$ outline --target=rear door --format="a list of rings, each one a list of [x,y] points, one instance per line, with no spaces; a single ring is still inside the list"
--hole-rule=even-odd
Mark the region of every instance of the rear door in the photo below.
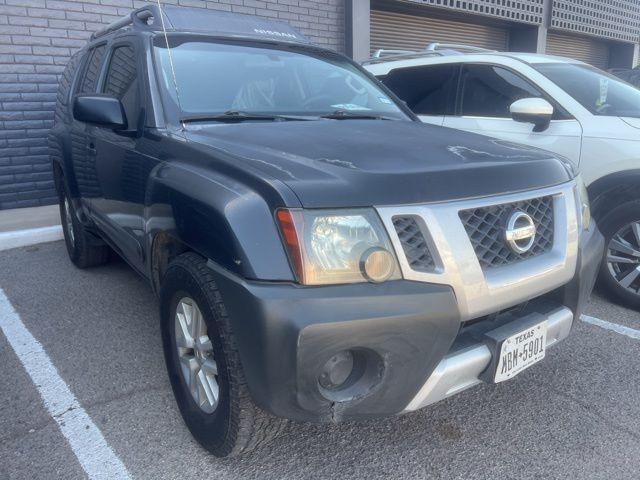
[[[390,71],[382,80],[400,99],[404,101],[411,110],[418,115],[423,122],[441,126],[444,121],[446,115],[453,115],[455,111],[455,100],[460,68],[460,64],[441,64],[437,65],[427,65],[397,69]]]
[[[489,64],[466,64],[462,68],[456,111],[456,115],[447,115],[442,125],[537,147],[557,153],[573,160],[578,165],[580,157],[582,130],[580,123],[549,97],[538,87],[518,73],[511,69],[501,66]],[[548,129],[543,132],[534,132],[533,124],[517,122],[511,118],[510,104],[522,98],[544,98],[554,105],[555,114]]]
[[[100,195],[100,190],[97,179],[94,150],[91,145],[88,135],[89,126],[72,118],[70,127],[71,145],[71,156],[75,178],[81,201],[85,207],[90,205],[91,199]],[[107,49],[106,42],[90,48],[85,57],[81,72],[76,82],[74,93],[75,95],[95,93],[98,81]]]

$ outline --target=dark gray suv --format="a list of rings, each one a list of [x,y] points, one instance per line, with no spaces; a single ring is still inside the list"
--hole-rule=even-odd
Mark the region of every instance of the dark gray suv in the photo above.
[[[179,409],[191,432],[203,446],[218,456],[236,455],[278,434],[285,420],[332,422],[394,415],[419,409],[482,382],[506,381],[544,358],[546,349],[567,337],[590,292],[603,249],[603,237],[583,213],[588,209],[571,166],[547,152],[420,123],[394,95],[356,64],[340,54],[314,46],[288,26],[251,17],[174,7],[144,7],[95,35],[71,61],[63,77],[50,144],[67,248],[72,261],[80,268],[100,265],[115,251],[143,276],[159,296],[161,329],[167,368]]]

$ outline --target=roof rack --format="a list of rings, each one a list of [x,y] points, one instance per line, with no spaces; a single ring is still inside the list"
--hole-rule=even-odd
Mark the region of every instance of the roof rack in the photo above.
[[[93,40],[99,38],[128,26],[140,27],[152,29],[156,29],[155,21],[160,18],[161,13],[157,5],[148,5],[135,10],[128,15],[119,20],[115,21],[104,28],[93,33],[90,40]],[[165,21],[167,19],[165,14]]]
[[[370,59],[361,63],[367,65],[378,63],[382,63],[389,60],[393,60],[410,59],[437,56],[457,55],[467,53],[486,53],[495,52],[492,50],[468,45],[458,44],[438,43],[434,42],[427,45],[424,50],[418,51],[404,50],[382,49],[376,50]]]
[[[163,31],[163,21],[167,30],[194,33],[203,33],[225,38],[247,38],[292,43],[311,43],[306,37],[286,23],[259,17],[209,9],[181,7],[174,5],[166,5],[161,8],[157,5],[151,4],[135,10],[123,18],[94,33],[90,38],[93,40],[128,27],[152,31]]]

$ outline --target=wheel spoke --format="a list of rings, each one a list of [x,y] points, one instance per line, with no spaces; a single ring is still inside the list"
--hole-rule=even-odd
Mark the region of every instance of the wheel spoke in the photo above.
[[[201,405],[206,401],[209,407],[214,407],[217,403],[219,392],[219,387],[217,381],[213,378],[208,376],[201,370],[198,376],[199,385],[201,390],[200,390],[203,395]]]
[[[209,353],[213,351],[213,347],[211,341],[207,335],[202,335],[204,336],[199,337],[198,342],[200,351],[204,353]]]
[[[635,240],[636,240],[636,246],[640,247],[640,222],[635,222],[631,224],[631,228],[633,232]]]
[[[631,258],[619,256],[611,254],[610,253],[607,257],[607,261],[612,263],[627,264],[636,264],[640,263],[640,258]]]
[[[194,348],[194,340],[191,335],[189,326],[187,325],[187,321],[184,313],[177,313],[176,326],[176,345],[180,348],[187,348],[191,349]]]
[[[193,386],[197,383],[195,381],[197,373],[200,367],[196,359],[192,356],[186,355],[180,356],[180,361],[182,368],[185,380],[189,387],[193,390]]]
[[[202,315],[198,307],[194,304],[192,308],[193,320],[193,325],[192,329],[194,338],[198,338],[206,334],[206,332],[203,332],[203,323]]]
[[[636,257],[640,257],[640,251],[633,248],[634,247],[620,237],[616,236],[611,240],[609,249],[632,256]]]
[[[209,358],[204,361],[201,366],[201,370],[205,373],[210,376],[213,376],[218,375],[218,368],[217,363],[214,359]]]
[[[632,283],[640,276],[640,266],[636,268],[635,268],[624,276],[618,280],[621,286],[626,287],[624,288],[629,288]]]

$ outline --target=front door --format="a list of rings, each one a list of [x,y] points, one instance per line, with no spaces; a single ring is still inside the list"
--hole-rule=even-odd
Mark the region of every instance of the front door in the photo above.
[[[485,64],[470,64],[463,67],[456,115],[447,115],[442,125],[544,149],[564,156],[579,164],[581,149],[582,128],[580,123],[547,97],[535,86],[523,77],[509,69],[503,67]],[[534,132],[533,124],[517,122],[512,119],[510,113],[510,105],[518,99],[535,98],[549,99],[555,108],[554,118],[545,132]]]
[[[117,98],[122,102],[128,126],[123,131],[100,127],[88,127],[91,144],[95,148],[97,177],[100,188],[100,195],[93,198],[91,204],[94,220],[105,235],[110,238],[120,253],[133,267],[143,271],[144,257],[144,234],[145,190],[148,176],[153,166],[152,160],[137,152],[139,137],[138,133],[142,130],[141,90],[137,50],[134,43],[120,41],[112,46],[105,76],[100,89],[100,93]]]

